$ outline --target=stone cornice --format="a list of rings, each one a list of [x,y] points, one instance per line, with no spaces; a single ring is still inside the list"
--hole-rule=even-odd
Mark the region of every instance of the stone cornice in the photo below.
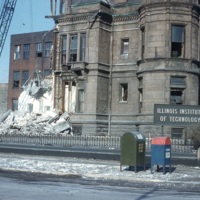
[[[83,21],[88,21],[91,17],[91,15],[85,14],[87,15],[75,16],[65,17],[59,18],[57,19],[58,23],[76,22]],[[113,22],[119,22],[130,21],[137,20],[139,19],[139,15],[135,14],[136,15],[123,15],[113,16]]]

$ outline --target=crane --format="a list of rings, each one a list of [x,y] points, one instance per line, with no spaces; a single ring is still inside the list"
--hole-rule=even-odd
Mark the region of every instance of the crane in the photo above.
[[[0,57],[4,46],[4,45],[9,28],[13,15],[15,8],[17,0],[4,0],[4,2],[3,6],[1,10],[0,17]]]

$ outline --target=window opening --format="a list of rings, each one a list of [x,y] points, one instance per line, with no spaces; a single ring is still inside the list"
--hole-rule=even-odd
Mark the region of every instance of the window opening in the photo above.
[[[70,53],[69,57],[69,60],[70,62],[77,61],[77,35],[71,35],[70,38],[70,50],[69,55]]]
[[[20,54],[21,46],[20,45],[16,45],[15,47],[14,58],[16,60],[20,59]]]
[[[46,77],[52,74],[50,73],[53,72],[49,69],[45,69],[44,72],[44,77]]]
[[[172,26],[172,34],[171,51],[171,57],[180,58],[184,58],[185,50],[185,27],[183,26]]]
[[[78,110],[76,110],[80,113],[83,113],[84,111],[84,94],[85,94],[83,89],[79,89],[81,90],[78,90]]]
[[[143,92],[141,88],[139,91],[139,113],[142,113],[143,107]]]
[[[42,55],[43,47],[42,49],[43,43],[37,43],[36,46],[36,57],[42,57]]]
[[[15,88],[19,88],[19,82],[20,72],[18,71],[14,71],[13,74],[13,87]]]
[[[33,112],[33,104],[32,103],[28,103],[27,108],[28,106],[28,111],[29,113]]]
[[[80,61],[85,61],[86,53],[86,34],[84,33],[81,34],[80,43]]]
[[[142,35],[142,39],[141,44],[142,42],[141,51],[141,59],[145,58],[144,57],[145,49],[145,27],[142,27],[141,30]]]
[[[121,42],[121,54],[128,54],[129,52],[129,39],[122,39]]]
[[[185,86],[186,84],[185,77],[180,77],[174,76],[173,78],[173,75],[170,79],[170,84],[173,85],[180,85]]]
[[[27,71],[22,71],[22,86],[26,85],[27,83],[27,81],[29,77],[29,71],[25,70]]]
[[[128,84],[120,84],[120,102],[124,102],[128,100]]]
[[[23,54],[23,58],[25,59],[29,59],[30,55],[30,45],[29,44],[25,44],[23,47],[23,51],[24,49]]]
[[[184,77],[175,76],[171,76],[170,79],[170,86],[171,84],[170,93],[170,103],[173,104],[183,104],[184,98],[184,94],[186,83],[186,78]]]
[[[65,35],[63,36],[62,37],[62,53],[61,51],[62,56],[61,61],[62,63],[60,64],[65,65],[66,65],[66,55],[67,41],[67,36]]]
[[[13,111],[18,110],[18,100],[16,99],[12,99],[12,109]]]
[[[75,112],[76,100],[76,82],[71,81],[69,82],[65,82],[65,92],[64,99],[65,97],[64,102],[64,107],[65,111],[70,112]]]
[[[50,57],[51,52],[52,42],[46,42],[45,45],[45,57]]]
[[[173,104],[183,104],[183,90],[181,89],[171,89],[170,96],[170,103]]]
[[[183,137],[183,128],[172,128],[171,131],[171,137],[175,139],[182,139]]]

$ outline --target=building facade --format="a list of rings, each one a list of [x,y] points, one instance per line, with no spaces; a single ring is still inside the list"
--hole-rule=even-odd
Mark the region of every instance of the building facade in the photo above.
[[[34,77],[36,71],[39,72],[42,77],[48,76],[52,71],[50,66],[51,60],[51,52],[53,41],[54,36],[52,31],[44,31],[40,32],[37,32],[21,34],[11,35],[10,52],[10,63],[9,72],[8,95],[8,109],[17,110],[18,108],[18,98],[23,91],[23,87],[27,84],[30,79]]]
[[[7,110],[7,103],[8,89],[8,84],[6,83],[0,83],[0,116],[4,114]]]
[[[199,0],[167,0],[163,1],[157,0],[112,0],[108,1],[90,0],[61,0],[59,6],[56,6],[57,1],[51,1],[51,16],[55,22],[55,35],[53,59],[54,83],[54,107],[67,112],[72,113],[71,117],[73,125],[83,134],[110,135],[120,135],[128,131],[138,130],[147,135],[161,135],[161,127],[154,125],[153,120],[154,104],[199,105],[199,93],[200,35],[199,30],[200,4]],[[164,134],[179,137],[184,136],[184,127],[164,127]]]

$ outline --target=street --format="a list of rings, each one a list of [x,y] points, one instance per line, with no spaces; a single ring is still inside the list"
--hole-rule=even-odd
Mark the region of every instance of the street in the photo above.
[[[12,178],[8,177],[4,177],[0,176],[0,200],[49,200],[56,200],[54,199],[65,200],[69,199],[72,200],[103,200],[123,200],[129,199],[134,200],[143,200],[141,199],[153,200],[160,199],[165,200],[172,199],[181,200],[185,200],[190,199],[195,200],[199,199],[200,193],[192,192],[179,192],[174,190],[164,189],[151,188],[135,187],[126,187],[116,186],[95,182],[81,182],[73,180],[71,183],[69,178],[68,181],[58,181],[57,178],[55,182],[53,179],[48,181],[43,181],[42,178],[36,177],[29,180],[28,177],[24,179],[19,177]]]

